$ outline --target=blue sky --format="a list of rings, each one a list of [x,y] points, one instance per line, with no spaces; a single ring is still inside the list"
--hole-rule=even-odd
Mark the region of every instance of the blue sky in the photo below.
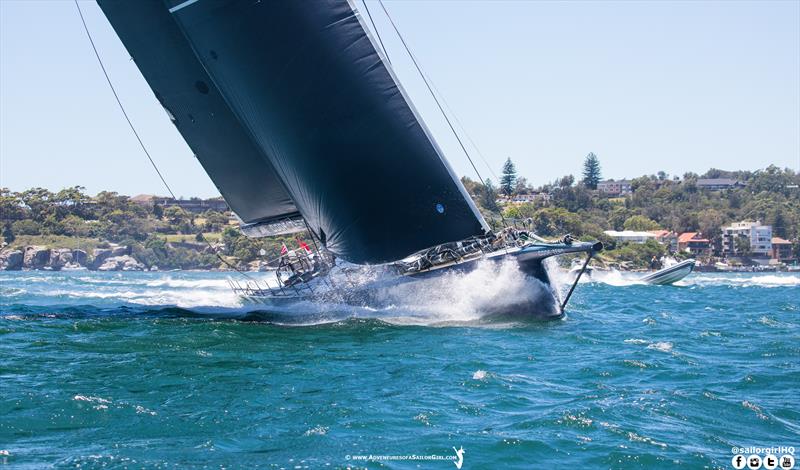
[[[521,175],[538,185],[568,173],[579,174],[583,157],[591,150],[599,156],[605,177],[621,178],[664,171],[669,173],[702,172],[710,167],[754,170],[771,164],[800,168],[800,1],[633,2],[431,1],[387,0],[385,5],[421,63],[496,174],[507,157],[513,158]],[[166,193],[122,117],[98,67],[72,2],[0,0],[0,185],[18,191],[35,185],[55,189],[80,184],[93,193],[108,188],[125,194]],[[171,186],[181,196],[215,196],[216,190],[166,116],[94,1],[80,3],[108,70],[133,121]],[[458,174],[475,175],[376,3],[370,0],[370,8],[399,76]],[[473,152],[483,177],[492,176],[483,161]]]

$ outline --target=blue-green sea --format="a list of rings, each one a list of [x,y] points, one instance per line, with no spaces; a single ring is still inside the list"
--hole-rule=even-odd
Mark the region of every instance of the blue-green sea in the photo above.
[[[307,305],[290,312],[273,312],[255,305],[244,305],[227,289],[226,272],[105,273],[75,272],[0,272],[0,468],[327,468],[362,467],[453,469],[456,449],[463,449],[463,468],[731,468],[734,447],[800,446],[800,274],[693,274],[678,286],[642,286],[629,275],[613,275],[579,285],[563,320],[548,322],[498,323],[480,320],[480,306],[514,283],[500,276],[464,279],[441,292],[422,292],[386,309]],[[419,460],[425,456],[440,456],[440,460]]]

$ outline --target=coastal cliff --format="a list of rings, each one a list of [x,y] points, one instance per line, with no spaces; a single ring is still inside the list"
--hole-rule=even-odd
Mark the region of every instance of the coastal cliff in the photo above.
[[[49,270],[53,271],[83,269],[102,271],[139,271],[148,270],[147,266],[131,256],[131,247],[115,245],[105,249],[94,249],[91,256],[84,250],[80,249],[60,248],[51,248],[44,246],[33,245],[18,249],[6,249],[0,250],[0,270],[10,271],[19,270]]]

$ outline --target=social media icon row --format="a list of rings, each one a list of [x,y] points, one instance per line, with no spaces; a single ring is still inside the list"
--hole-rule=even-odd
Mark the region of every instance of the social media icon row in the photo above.
[[[782,470],[789,470],[794,468],[795,460],[793,456],[789,454],[783,455],[779,458],[774,455],[766,455],[763,459],[758,455],[745,456],[741,454],[737,454],[732,458],[731,463],[734,468],[738,470],[746,468],[755,470],[762,467],[769,470],[780,468]]]

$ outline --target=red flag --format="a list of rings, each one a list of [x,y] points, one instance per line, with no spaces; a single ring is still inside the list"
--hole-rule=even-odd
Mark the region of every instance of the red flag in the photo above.
[[[312,251],[309,246],[300,239],[297,236],[296,240],[301,248],[303,248],[305,251],[310,253]]]
[[[288,253],[288,249],[286,245],[285,246],[285,242],[283,245],[282,243],[281,253],[279,254],[283,255]]]

